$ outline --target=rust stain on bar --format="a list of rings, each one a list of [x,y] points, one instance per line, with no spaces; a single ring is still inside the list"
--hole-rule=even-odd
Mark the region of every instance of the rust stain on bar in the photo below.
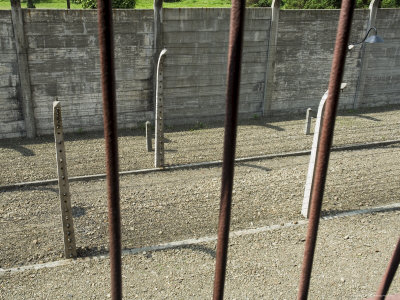
[[[245,8],[245,0],[232,0],[231,14],[230,19],[230,30],[228,60],[227,85],[224,147],[221,186],[221,197],[218,230],[218,238],[216,254],[216,261],[213,299],[223,299],[228,247],[230,219],[234,170],[234,164],[236,140],[240,79],[241,62],[243,43],[243,35]]]
[[[381,300],[385,299],[386,295],[389,290],[391,284],[396,273],[398,267],[400,263],[400,237],[399,239],[394,252],[388,267],[383,277],[380,285],[376,294],[375,300]],[[400,295],[398,295],[398,296],[400,300]]]
[[[111,283],[111,294],[113,300],[122,299],[121,250],[120,200],[119,190],[118,159],[118,145],[117,126],[116,103],[114,56],[113,24],[112,15],[112,7],[111,0],[98,0],[98,21],[101,70],[101,76],[103,107],[104,128],[106,155],[106,170],[107,178],[108,200],[109,237],[110,251]]]
[[[355,5],[355,0],[343,0],[341,9],[332,65],[328,90],[328,94],[322,127],[318,152],[317,154],[315,180],[312,192],[310,212],[303,262],[298,294],[298,299],[307,299],[311,276],[312,267],[318,229],[320,215],[329,159],[332,142],[341,82],[343,75],[348,42],[349,38],[353,13]]]

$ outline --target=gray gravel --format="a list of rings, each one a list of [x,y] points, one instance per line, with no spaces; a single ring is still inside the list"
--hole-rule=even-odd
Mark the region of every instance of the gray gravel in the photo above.
[[[128,249],[193,238],[215,235],[217,226],[221,167],[203,168],[121,176],[121,203],[123,248]],[[387,263],[398,235],[398,212],[323,221],[320,249],[315,275],[321,288],[313,287],[314,299],[358,299],[372,295]],[[301,260],[305,225],[235,239],[230,250],[232,258],[228,272],[227,293],[229,299],[291,299],[295,297]],[[295,223],[303,219],[300,213],[309,156],[298,156],[239,163],[236,168],[233,198],[232,231],[275,224]],[[61,260],[63,249],[57,185],[27,187],[12,191],[0,191],[0,269]],[[210,298],[215,242],[178,249],[126,256],[124,260],[125,291],[128,299],[199,299]],[[372,207],[399,202],[400,149],[398,144],[385,147],[332,153],[323,207],[323,215],[330,215],[349,210]],[[56,268],[10,274],[0,277],[0,299],[52,299],[65,298],[104,299],[109,289],[107,260],[79,261],[75,264]],[[88,257],[107,252],[107,204],[105,180],[71,183],[74,222],[79,256]],[[48,136],[34,140],[10,140],[0,142],[1,184],[55,177],[53,142]],[[310,149],[312,136],[303,136],[303,120],[269,122],[259,119],[241,125],[238,134],[238,157]],[[389,110],[347,115],[339,118],[336,130],[335,144],[340,145],[385,140],[400,139],[399,119],[400,110]],[[181,131],[169,128],[166,161],[171,164],[205,161],[220,159],[223,129],[209,125],[207,129]],[[104,173],[103,140],[97,134],[71,135],[66,145],[70,176]],[[153,154],[145,151],[145,138],[136,131],[135,135],[122,135],[119,141],[122,170],[126,170],[152,167]],[[75,274],[85,274],[83,279]]]
[[[398,211],[371,215],[365,215],[322,221],[320,228],[311,284],[309,299],[362,299],[373,296],[386,268],[399,235],[400,215]],[[225,299],[295,299],[297,291],[304,244],[306,225],[298,225],[244,236],[231,238],[230,243],[225,292]],[[215,241],[188,247],[123,256],[123,288],[125,299],[210,299],[212,294],[215,250]],[[110,292],[109,259],[101,259],[79,260],[75,263],[60,267],[6,274],[0,277],[0,299],[107,299]],[[400,292],[400,275],[396,274],[389,293],[394,294]]]
[[[279,120],[258,118],[252,120],[242,121],[238,129],[236,157],[244,157],[275,153],[303,150],[310,150],[312,142],[312,135],[304,136],[304,115],[301,119],[287,120]],[[0,140],[0,166],[2,171],[0,175],[0,185],[21,182],[56,178],[55,154],[53,138],[48,136],[33,140],[23,139]],[[220,124],[199,124],[191,126],[181,127],[168,127],[166,135],[166,163],[171,165],[198,162],[220,160],[222,155],[223,129]],[[336,124],[334,145],[343,145],[368,142],[400,139],[400,107],[394,107],[385,111],[373,110],[349,112],[339,117]],[[66,150],[69,176],[75,176],[105,173],[104,142],[102,134],[95,133],[70,134],[66,133]],[[137,129],[130,131],[121,131],[119,140],[120,166],[121,171],[128,170],[150,168],[154,167],[154,152],[147,152],[144,130]]]
[[[219,207],[219,198],[221,167],[181,170],[127,176],[121,177],[121,204],[123,247],[132,248],[213,234],[216,230]],[[258,161],[238,164],[235,173],[232,229],[255,227],[294,221],[302,218],[300,214],[305,180],[308,163],[308,156],[300,156]],[[58,259],[62,252],[59,202],[56,186],[44,186],[0,193],[0,212],[2,216],[2,223],[6,225],[0,238],[0,266],[9,267],[28,263]],[[394,145],[383,148],[332,153],[323,209],[326,214],[393,203],[397,203],[400,190],[399,176],[400,148]],[[85,256],[107,251],[107,209],[106,187],[104,179],[87,182],[72,182],[71,189],[76,237],[80,255]]]

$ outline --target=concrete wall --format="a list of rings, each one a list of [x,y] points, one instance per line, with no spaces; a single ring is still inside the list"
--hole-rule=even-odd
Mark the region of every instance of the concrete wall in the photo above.
[[[17,94],[19,81],[18,74],[17,59],[13,29],[11,15],[11,11],[0,10],[0,138],[7,138],[18,137],[24,135],[25,129],[25,125],[22,113],[22,107]]]
[[[25,10],[24,18],[26,35],[29,49],[28,54],[29,67],[31,76],[32,92],[38,135],[52,133],[52,103],[57,96],[62,105],[64,126],[67,130],[98,130],[103,128],[102,119],[102,105],[100,75],[100,66],[97,25],[97,11],[93,10]],[[118,105],[118,120],[120,127],[131,127],[137,125],[138,120],[144,120],[152,116],[150,111],[152,92],[151,84],[152,72],[152,11],[120,10],[114,16],[115,61]]]
[[[24,30],[28,47],[27,53],[36,128],[39,135],[52,133],[52,103],[56,97],[61,101],[66,131],[101,130],[103,126],[100,78],[100,66],[97,33],[97,12],[92,10],[23,10]],[[161,44],[169,50],[165,61],[164,84],[165,118],[168,124],[223,119],[225,97],[227,50],[229,31],[229,9],[163,9],[163,40]],[[339,10],[282,10],[279,17],[275,67],[273,76],[271,105],[267,115],[279,115],[305,111],[309,107],[316,108],[328,85]],[[114,15],[116,69],[119,128],[130,128],[153,118],[153,11],[149,10],[115,10]],[[369,58],[367,82],[363,88],[363,96],[358,105],[362,107],[400,103],[400,36],[400,9],[380,9],[377,15],[376,26],[386,43],[377,45],[367,45],[365,55]],[[266,100],[265,89],[267,66],[271,21],[271,9],[247,9],[240,106],[240,114],[247,117],[262,114]],[[15,43],[10,11],[0,11],[0,131],[0,138],[26,136],[22,112]],[[357,92],[357,85],[362,60],[360,48],[355,48],[347,57],[344,81],[349,85],[340,98],[340,108],[352,108]],[[365,34],[368,21],[368,10],[356,10],[354,17],[351,41],[359,41]]]
[[[378,11],[376,25],[379,34],[384,40],[384,44],[372,44],[367,46],[366,53],[369,57],[368,69],[366,75],[366,83],[364,87],[363,97],[360,100],[360,105],[364,106],[379,106],[391,104],[400,104],[400,9],[395,10],[391,9],[382,9]]]
[[[290,112],[304,112],[307,107],[317,108],[320,101],[328,86],[340,10],[282,10],[280,14],[274,85],[273,98],[270,115],[283,114]],[[352,108],[353,99],[356,88],[360,61],[360,47],[356,47],[347,56],[345,72],[343,82],[349,84],[341,96],[340,103],[341,108]],[[356,10],[353,19],[351,41],[360,41],[365,34],[368,17],[368,10]]]
[[[227,68],[227,53],[229,38],[229,31],[230,9],[177,9],[165,11],[163,26],[164,45],[168,50],[167,57],[165,62],[164,85],[165,117],[167,122],[171,123],[194,121],[203,121],[209,118],[224,119],[225,109],[226,80]],[[253,9],[247,11],[245,25],[240,104],[239,112],[243,115],[253,115],[261,112],[262,107],[269,33],[271,14],[271,9]]]

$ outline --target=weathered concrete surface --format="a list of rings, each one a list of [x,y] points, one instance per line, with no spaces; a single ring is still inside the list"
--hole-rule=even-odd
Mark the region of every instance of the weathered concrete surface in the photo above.
[[[328,83],[339,10],[280,10],[277,38],[274,75],[266,76],[270,48],[272,12],[270,8],[247,9],[240,106],[240,116],[269,115],[285,115],[316,107]],[[51,106],[56,97],[62,103],[65,119],[64,123],[66,131],[102,130],[102,122],[99,55],[97,36],[97,11],[85,10],[31,10],[23,9],[23,16],[35,122],[38,135],[51,134]],[[224,109],[227,51],[229,28],[229,9],[163,9],[162,46],[168,49],[164,81],[165,103],[165,122],[171,124],[223,119]],[[153,96],[154,40],[154,15],[152,10],[114,10],[116,70],[119,124],[120,128],[131,128],[154,118]],[[400,53],[397,32],[400,27],[400,9],[378,9],[376,24],[379,33],[385,40],[384,44],[367,46],[366,55],[371,56],[363,97],[359,102],[360,106],[377,106],[399,103],[400,75],[399,61]],[[3,109],[0,113],[0,138],[23,137],[26,132],[17,86],[20,80],[18,73],[16,51],[10,11],[0,11],[0,104]],[[360,49],[356,48],[348,54],[344,79],[348,84],[346,91],[341,95],[340,108],[352,108],[360,69]],[[354,17],[351,41],[358,41],[365,35],[369,14],[368,10],[356,10]],[[273,95],[266,106],[265,99],[268,93]]]
[[[22,136],[25,131],[25,124],[22,113],[22,107],[18,99],[17,91],[19,82],[17,56],[14,38],[11,15],[11,11],[0,10],[0,108],[0,138],[9,138]]]

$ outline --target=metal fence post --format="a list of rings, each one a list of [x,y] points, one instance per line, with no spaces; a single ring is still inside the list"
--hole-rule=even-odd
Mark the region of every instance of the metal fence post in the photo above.
[[[375,300],[383,300],[389,289],[394,277],[400,262],[400,238],[399,238],[394,252],[388,266],[380,284],[377,293]]]
[[[120,194],[119,187],[119,166],[118,143],[117,120],[116,93],[115,67],[114,64],[114,40],[113,31],[112,0],[97,0],[98,12],[98,23],[100,54],[102,95],[105,145],[106,153],[106,168],[107,180],[108,202],[108,224],[110,251],[111,285],[111,296],[113,300],[122,299],[122,269],[121,246]]]
[[[216,259],[213,298],[215,300],[222,300],[224,296],[224,287],[226,272],[227,258],[229,237],[232,195],[234,170],[238,110],[239,106],[240,84],[240,77],[242,56],[244,23],[245,13],[245,0],[232,0],[230,20],[229,48],[228,53],[227,81],[225,126],[223,159],[221,185],[221,192],[220,209],[218,227],[218,239],[216,253]]]
[[[56,154],[57,168],[58,174],[59,196],[61,203],[61,211],[64,239],[64,253],[66,258],[77,258],[76,245],[72,213],[71,201],[67,168],[66,156],[64,140],[61,110],[61,106],[59,101],[55,101],[53,104],[53,111],[54,133]]]
[[[298,293],[298,300],[307,300],[310,283],[317,236],[320,216],[324,191],[333,136],[337,109],[342,77],[343,79],[344,68],[352,20],[355,4],[354,0],[342,1],[337,33],[328,89],[328,93],[320,137],[315,168],[315,180],[312,189],[312,193],[310,211],[310,218],[308,224],[303,261]]]
[[[155,122],[155,167],[157,168],[164,167],[164,110],[163,105],[164,107],[163,92],[163,70],[164,68],[163,63],[167,52],[166,48],[161,51],[158,61],[157,68],[156,84],[157,82],[156,91],[156,99]]]

